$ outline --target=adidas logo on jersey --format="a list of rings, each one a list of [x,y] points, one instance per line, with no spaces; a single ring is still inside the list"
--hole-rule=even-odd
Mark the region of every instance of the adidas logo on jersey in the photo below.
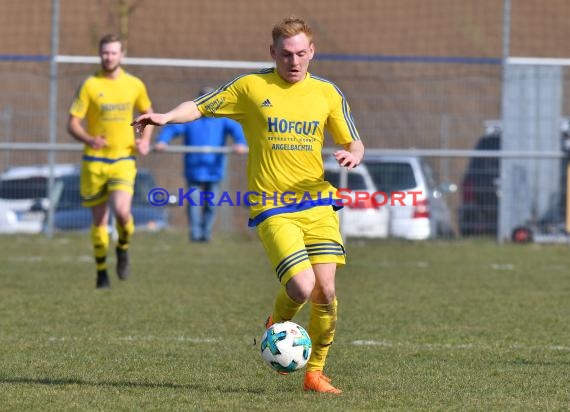
[[[266,100],[262,102],[261,107],[272,107],[272,105],[269,99],[266,99]]]

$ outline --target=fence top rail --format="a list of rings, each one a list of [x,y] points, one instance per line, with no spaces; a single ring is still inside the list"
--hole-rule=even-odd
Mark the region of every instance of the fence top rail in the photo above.
[[[219,60],[191,59],[154,58],[124,57],[121,62],[126,65],[158,66],[167,67],[183,67],[206,68],[248,69],[262,69],[274,66],[274,62],[266,61],[241,61]],[[59,55],[54,59],[58,63],[93,64],[100,64],[100,57],[96,56],[81,56]]]
[[[562,151],[539,151],[533,150],[517,151],[501,150],[497,151],[493,150],[464,150],[442,149],[389,149],[367,148],[366,154],[372,156],[405,156],[447,158],[453,157],[458,158],[471,158],[475,157],[480,158],[539,158],[543,159],[552,158],[563,158],[569,155]],[[5,151],[83,151],[84,144],[70,143],[0,142],[0,150]],[[165,153],[224,153],[229,154],[233,152],[233,148],[229,146],[224,147],[169,145],[164,150]],[[328,147],[323,149],[323,155],[331,155],[339,148]]]
[[[548,58],[526,57],[510,57],[505,61],[510,65],[523,65],[530,66],[528,65],[543,66],[570,66],[570,59],[566,58]]]

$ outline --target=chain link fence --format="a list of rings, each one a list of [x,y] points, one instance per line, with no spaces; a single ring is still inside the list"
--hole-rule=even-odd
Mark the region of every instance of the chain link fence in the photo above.
[[[562,147],[566,133],[564,120],[569,112],[565,97],[568,87],[566,44],[570,29],[564,19],[570,10],[568,2],[488,0],[477,2],[440,1],[436,4],[415,0],[400,2],[361,0],[352,2],[319,0],[312,2],[235,2],[224,0],[208,5],[178,0],[153,1],[102,0],[86,3],[68,0],[32,1],[7,3],[0,27],[0,74],[0,169],[43,164],[78,164],[81,150],[65,132],[68,108],[76,89],[87,75],[97,70],[97,40],[107,32],[120,32],[128,41],[126,69],[146,81],[155,110],[164,111],[183,100],[192,99],[204,85],[219,85],[248,70],[246,64],[271,65],[268,50],[271,26],[282,17],[293,14],[307,19],[315,29],[317,54],[310,70],[336,83],[347,96],[360,132],[371,155],[408,156],[428,164],[434,196],[444,198],[453,231],[445,231],[447,236],[485,235],[508,241],[519,227],[533,228],[534,234],[565,232],[566,160]],[[184,187],[181,147],[139,159],[139,167],[150,171],[157,185],[174,191]],[[245,231],[246,209],[222,207],[217,231]],[[235,192],[245,189],[245,158],[231,155],[225,189]],[[184,207],[171,207],[169,211],[170,228],[184,227],[186,218]],[[52,171],[47,197],[53,196],[56,178]]]

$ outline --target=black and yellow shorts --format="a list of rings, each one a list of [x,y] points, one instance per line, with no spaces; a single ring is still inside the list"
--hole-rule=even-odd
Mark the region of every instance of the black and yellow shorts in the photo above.
[[[128,192],[132,195],[134,192],[134,185],[137,171],[134,157],[127,157],[118,159],[88,160],[84,158],[81,171],[80,182],[80,193],[82,201],[82,205],[86,207],[92,207],[107,202],[109,195],[112,191],[124,191]]]
[[[291,277],[317,263],[335,263],[340,266],[345,264],[345,251],[339,228],[339,219],[337,214],[331,206],[318,206],[306,210],[290,213],[277,214],[266,219],[257,226],[257,233],[263,244],[272,265],[280,282],[285,285]]]

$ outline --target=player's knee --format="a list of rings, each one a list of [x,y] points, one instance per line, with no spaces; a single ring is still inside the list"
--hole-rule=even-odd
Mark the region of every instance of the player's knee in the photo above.
[[[118,223],[122,226],[124,226],[129,223],[129,222],[131,218],[131,214],[129,208],[123,207],[117,207],[115,211],[115,217]]]
[[[334,285],[322,285],[313,293],[313,299],[319,303],[328,304],[332,303],[335,299],[336,293]]]
[[[287,290],[288,295],[296,302],[300,304],[308,301],[311,295],[311,290],[308,286],[300,285],[293,285],[292,287],[288,287]]]
[[[308,274],[300,273],[291,278],[287,283],[286,288],[288,294],[295,302],[299,303],[303,303],[309,300],[312,294],[313,290],[315,286],[315,280],[314,276],[309,276]]]

